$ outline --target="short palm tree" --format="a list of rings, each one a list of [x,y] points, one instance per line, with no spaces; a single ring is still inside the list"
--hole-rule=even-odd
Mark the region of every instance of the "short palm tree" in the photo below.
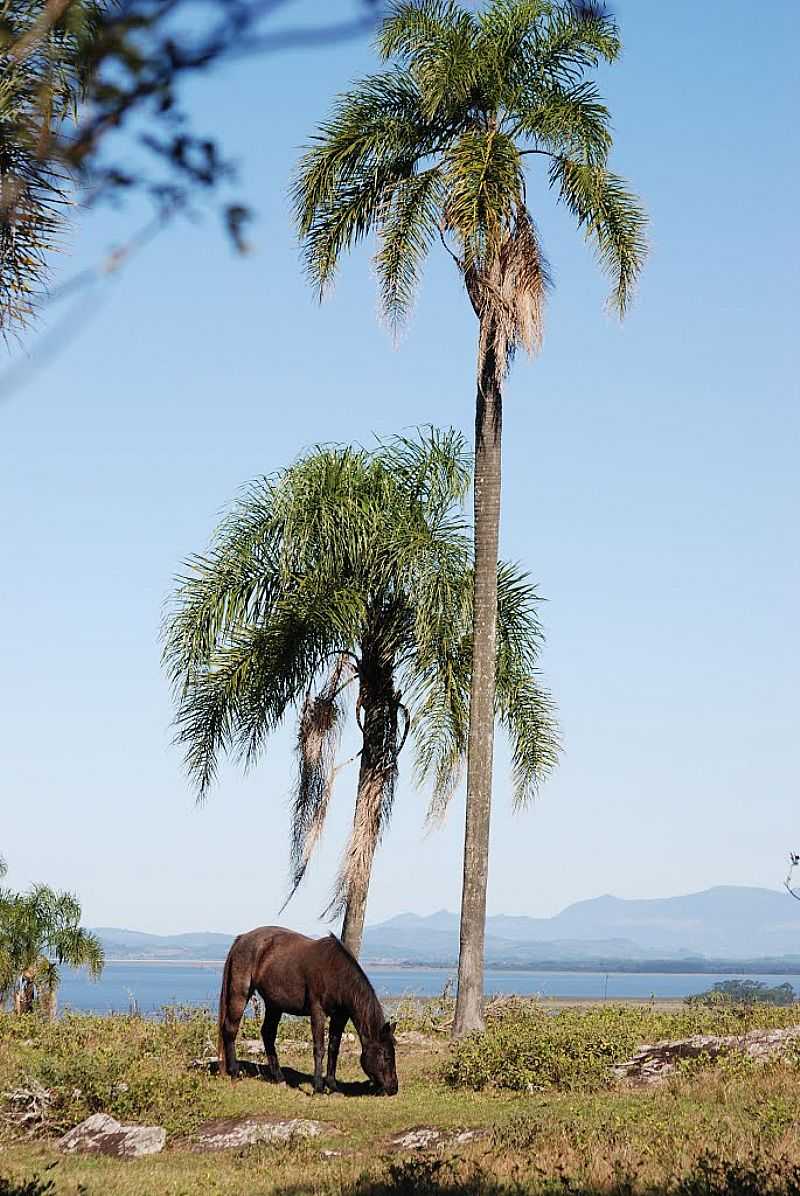
[[[232,752],[249,764],[260,755],[268,737],[290,710],[298,719],[298,770],[293,800],[292,893],[301,882],[324,825],[337,772],[336,753],[348,707],[362,735],[354,820],[329,912],[344,915],[342,939],[355,955],[359,953],[375,849],[391,815],[401,749],[412,729],[419,780],[433,780],[432,812],[442,812],[456,783],[465,749],[470,668],[472,577],[470,548],[459,506],[469,482],[468,462],[460,436],[432,431],[413,438],[394,438],[373,450],[327,447],[314,450],[284,471],[251,485],[218,530],[207,555],[190,560],[165,624],[165,661],[176,692],[178,738],[186,748],[186,766],[202,799],[214,778],[220,753]],[[556,758],[554,720],[549,699],[538,685],[536,667],[541,637],[534,589],[515,568],[501,568],[497,714],[513,744],[516,800],[526,801]]]
[[[535,350],[540,345],[549,272],[531,211],[542,181],[569,210],[613,278],[612,307],[624,314],[643,261],[645,217],[634,197],[607,165],[611,141],[609,113],[588,74],[602,61],[613,62],[621,52],[617,25],[600,4],[578,0],[488,0],[476,14],[456,0],[419,0],[394,4],[378,38],[379,55],[392,65],[343,94],[300,164],[293,192],[308,273],[320,296],[332,282],[341,254],[374,231],[379,239],[376,263],[383,314],[396,327],[407,316],[427,252],[439,240],[452,257],[479,323],[474,484],[475,603],[467,783],[467,809],[456,1035],[480,1028],[492,772],[503,383],[516,349]],[[528,176],[528,164],[542,164],[545,174]]]
[[[50,1016],[54,1016],[61,966],[86,967],[93,978],[99,978],[104,964],[103,948],[95,935],[80,926],[81,906],[73,894],[56,891],[46,885],[37,885],[24,895],[0,890],[0,1006],[11,1000],[17,1013],[30,1012],[37,998],[41,1009]]]

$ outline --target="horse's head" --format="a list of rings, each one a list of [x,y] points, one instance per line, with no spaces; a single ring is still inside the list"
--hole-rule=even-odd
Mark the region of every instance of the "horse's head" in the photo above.
[[[360,1061],[363,1069],[380,1094],[395,1095],[398,1091],[398,1083],[395,1058],[395,1043],[394,1032],[396,1023],[386,1022],[382,1027],[377,1038],[366,1042],[363,1047]]]

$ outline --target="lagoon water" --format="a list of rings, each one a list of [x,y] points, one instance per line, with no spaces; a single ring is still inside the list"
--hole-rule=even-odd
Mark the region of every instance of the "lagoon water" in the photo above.
[[[93,983],[83,974],[65,970],[59,994],[59,1008],[98,1012],[126,1012],[135,1006],[143,1014],[155,1014],[165,1005],[180,1004],[215,1007],[218,998],[222,963],[176,963],[127,961],[107,964],[100,982]],[[731,974],[615,973],[508,971],[487,971],[485,985],[487,993],[573,998],[680,998],[709,989],[715,982],[732,978]],[[455,969],[442,968],[418,969],[368,965],[366,969],[380,997],[433,996],[441,994],[446,984],[455,980]],[[800,972],[796,975],[759,975],[746,977],[772,986],[787,982],[800,989]]]

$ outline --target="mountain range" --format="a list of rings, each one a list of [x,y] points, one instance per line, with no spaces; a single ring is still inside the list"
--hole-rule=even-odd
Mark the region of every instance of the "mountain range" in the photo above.
[[[800,961],[800,905],[782,891],[722,885],[699,893],[660,899],[627,900],[608,895],[574,903],[550,919],[496,914],[487,919],[486,956],[490,964],[520,967],[543,962],[632,961],[702,958],[734,960],[793,957]],[[452,964],[458,953],[458,915],[444,910],[427,916],[405,913],[366,928],[362,956],[367,962]],[[234,936],[199,932],[168,936],[111,928],[96,928],[110,959],[223,959]]]

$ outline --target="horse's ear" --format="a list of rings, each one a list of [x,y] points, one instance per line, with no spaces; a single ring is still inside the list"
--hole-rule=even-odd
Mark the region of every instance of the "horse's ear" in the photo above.
[[[383,1030],[386,1037],[390,1037],[394,1035],[397,1025],[396,1021],[392,1021],[385,1023]]]

